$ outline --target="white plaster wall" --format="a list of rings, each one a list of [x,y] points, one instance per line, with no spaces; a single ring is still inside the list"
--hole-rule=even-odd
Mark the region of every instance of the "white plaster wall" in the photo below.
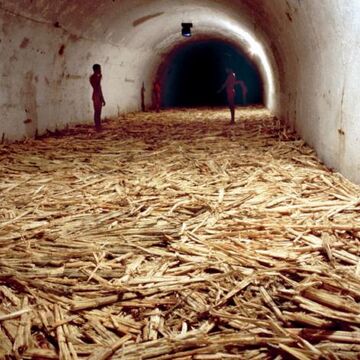
[[[141,71],[134,58],[143,56],[140,50],[135,56],[132,50],[108,44],[101,44],[93,40],[84,39],[55,27],[51,24],[41,23],[21,17],[11,16],[7,14],[6,18],[0,16],[1,36],[0,48],[1,54],[2,81],[0,87],[0,109],[2,115],[0,119],[0,138],[4,141],[12,141],[34,136],[36,132],[41,135],[48,130],[62,129],[68,124],[92,121],[91,90],[88,79],[92,71],[91,67],[96,61],[104,65],[103,84],[107,104],[103,112],[103,116],[114,116],[120,113],[137,109],[139,105],[139,85],[137,80]],[[63,55],[58,54],[63,45]]]
[[[62,129],[69,123],[92,122],[91,91],[88,79],[92,72],[91,67],[96,61],[104,65],[104,76],[103,83],[107,104],[103,112],[103,116],[112,116],[119,113],[137,109],[139,101],[137,79],[141,70],[134,59],[143,55],[139,50],[136,55],[124,46],[118,46],[107,43],[98,42],[96,38],[84,38],[72,32],[54,26],[52,22],[30,16],[19,15],[0,9],[1,40],[0,45],[2,80],[0,86],[0,140],[5,141],[12,141],[34,136],[36,133],[42,134],[48,130]],[[62,46],[62,55],[59,52]]]
[[[360,2],[356,0],[320,0],[316,1],[289,1],[274,9],[268,4],[267,10],[272,18],[287,25],[273,27],[272,39],[277,39],[277,46],[281,49],[285,71],[281,84],[280,107],[279,116],[291,123],[302,137],[316,150],[319,157],[330,167],[335,169],[354,181],[360,184],[360,120],[359,115],[360,107],[358,97],[360,78],[360,69],[357,63],[360,56]],[[288,21],[286,11],[290,14],[292,21]]]

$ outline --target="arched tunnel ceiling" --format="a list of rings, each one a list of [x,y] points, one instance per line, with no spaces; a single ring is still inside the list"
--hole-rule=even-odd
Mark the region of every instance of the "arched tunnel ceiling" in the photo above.
[[[47,22],[51,24],[58,23],[61,27],[79,35],[100,40],[105,40],[115,43],[120,43],[125,34],[131,32],[131,28],[139,26],[156,17],[162,17],[161,21],[166,21],[166,18],[176,16],[180,22],[182,17],[193,16],[194,20],[199,15],[198,11],[205,9],[215,17],[220,18],[222,14],[241,15],[243,22],[246,18],[253,19],[253,24],[260,24],[269,20],[266,9],[266,3],[276,8],[280,5],[282,1],[273,2],[257,0],[225,0],[221,1],[205,0],[192,1],[188,0],[179,1],[149,0],[85,0],[81,1],[69,0],[56,1],[40,0],[19,0],[15,2],[10,0],[3,0],[1,5],[2,9],[14,14],[22,15],[40,22]]]
[[[262,1],[227,1],[199,0],[195,2],[188,0],[176,1],[146,0],[80,1],[69,0],[52,3],[47,0],[30,1],[26,0],[21,0],[16,2],[6,1],[4,7],[10,12],[18,14],[55,26],[82,38],[110,44],[120,48],[124,46],[133,49],[147,49],[160,56],[169,53],[171,49],[182,43],[186,46],[186,40],[180,36],[180,22],[194,22],[193,36],[201,38],[222,39],[233,42],[254,57],[254,61],[259,68],[264,82],[266,105],[271,108],[275,108],[272,100],[275,86],[273,73],[277,68],[270,50],[260,49],[260,54],[250,54],[253,41],[257,39],[266,46],[268,42],[264,40],[258,24],[263,24],[263,19],[258,20],[255,15],[262,16],[267,19],[265,11],[257,9],[257,4]],[[162,60],[153,56],[146,61],[149,65],[145,71],[144,78],[153,78]]]
[[[133,46],[154,46],[172,34],[178,34],[181,21],[193,21],[195,26],[194,32],[206,32],[210,27],[215,31],[224,31],[223,23],[231,21],[241,25],[249,31],[257,32],[264,25],[264,33],[269,33],[270,37],[274,21],[271,21],[272,27],[268,27],[270,17],[264,6],[265,2],[258,0],[249,1],[241,0],[226,0],[222,1],[208,0],[191,1],[187,0],[180,1],[146,0],[110,0],[106,1],[86,0],[81,1],[65,0],[53,2],[46,0],[19,0],[15,2],[8,0],[3,0],[1,4],[3,10],[7,11],[9,15],[16,14],[29,18],[41,23],[53,24],[71,33],[85,38],[118,45],[134,41]],[[145,29],[154,31],[150,39],[144,36],[137,38],[137,34],[143,34]],[[276,14],[276,9],[284,1],[277,1],[271,5],[272,11]],[[205,25],[206,29],[201,27]]]
[[[291,41],[286,41],[288,31],[297,36],[302,36],[301,31],[295,30],[291,26],[294,15],[301,10],[301,2],[297,0],[279,0],[275,1],[263,0],[199,0],[195,1],[187,0],[178,1],[154,0],[85,0],[81,1],[69,0],[56,1],[40,0],[19,0],[15,2],[10,0],[2,0],[1,8],[11,14],[20,14],[26,18],[30,18],[41,23],[53,24],[71,33],[86,39],[95,40],[119,46],[131,44],[133,48],[146,46],[150,48],[168,46],[175,41],[179,41],[179,24],[182,20],[195,22],[194,33],[199,32],[208,34],[211,29],[216,33],[221,34],[225,37],[232,37],[231,30],[223,24],[232,22],[252,33],[271,50],[271,54],[274,59],[281,75],[283,71],[282,57],[285,50],[289,56],[297,56]],[[326,17],[331,15],[326,10],[325,3],[319,5],[324,11]],[[151,38],[143,35],[151,32]],[[305,45],[309,42],[303,41]]]
[[[280,0],[275,2],[258,0],[199,0],[195,1],[185,0],[180,1],[148,0],[85,0],[81,1],[65,0],[53,2],[46,0],[19,0],[15,2],[8,0],[2,0],[1,8],[11,14],[18,14],[41,23],[53,24],[58,27],[84,38],[106,42],[116,45],[133,42],[133,46],[155,46],[171,35],[179,33],[179,26],[182,21],[194,21],[194,33],[199,32],[207,33],[210,28],[227,36],[224,22],[233,22],[254,33],[268,34],[269,39],[276,39],[271,33],[276,29],[276,20],[273,15],[278,14],[286,1]],[[153,31],[150,39],[145,36],[136,36],[144,34],[144,31]]]

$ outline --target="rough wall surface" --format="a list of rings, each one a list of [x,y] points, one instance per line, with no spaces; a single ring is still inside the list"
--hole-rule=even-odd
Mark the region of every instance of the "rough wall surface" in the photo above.
[[[141,82],[145,81],[147,101],[149,103],[151,84],[159,66],[174,47],[187,45],[179,33],[179,22],[191,20],[194,24],[194,38],[223,39],[248,50],[251,57],[257,46],[248,41],[248,33],[263,46],[267,63],[261,58],[255,58],[263,75],[267,94],[267,105],[279,116],[294,126],[304,139],[314,147],[325,163],[360,183],[360,158],[358,150],[360,141],[359,104],[357,97],[360,72],[357,62],[359,55],[360,2],[356,0],[196,0],[108,0],[60,0],[55,2],[48,0],[1,0],[0,5],[0,42],[2,73],[0,88],[0,135],[3,140],[15,140],[63,127],[70,123],[92,121],[91,92],[88,82],[92,63],[102,63],[104,75],[103,86],[107,103],[103,116],[113,116],[120,113],[139,109]]]
[[[280,115],[295,126],[298,132],[309,144],[315,148],[320,158],[329,166],[334,168],[353,180],[360,184],[360,129],[358,91],[360,80],[360,68],[356,64],[360,54],[359,46],[360,14],[360,2],[356,0],[345,1],[339,0],[328,0],[324,1],[292,1],[284,2],[282,9],[277,9],[279,14],[285,14],[290,20],[285,27],[278,19],[277,33],[269,36],[277,40],[277,47],[281,51],[284,67],[284,75],[281,81]],[[270,5],[267,9],[274,19],[276,15]]]

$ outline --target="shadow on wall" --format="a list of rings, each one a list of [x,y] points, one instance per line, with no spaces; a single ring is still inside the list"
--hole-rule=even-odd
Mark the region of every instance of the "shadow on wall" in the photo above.
[[[242,97],[241,87],[237,85],[236,92],[236,103],[246,105],[253,104],[263,104],[263,83],[259,72],[257,68],[246,55],[237,50],[232,46],[220,41],[203,41],[193,43],[176,50],[168,56],[161,68],[159,76],[162,86],[162,107],[169,107],[223,106],[227,104],[225,92],[217,93],[226,78],[226,68],[232,68],[236,74],[237,78],[243,80],[246,84],[248,92],[245,104]]]
[[[36,90],[35,79],[32,71],[28,71],[24,76],[23,85],[21,88],[20,97],[21,95],[21,103],[23,104],[25,111],[25,121],[24,119],[26,137],[31,138],[37,136],[38,122],[37,106],[36,97]]]

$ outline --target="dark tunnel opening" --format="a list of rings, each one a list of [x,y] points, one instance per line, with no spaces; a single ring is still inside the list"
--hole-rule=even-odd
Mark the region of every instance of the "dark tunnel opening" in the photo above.
[[[264,95],[262,78],[257,67],[251,60],[248,55],[231,45],[222,41],[214,40],[193,42],[174,50],[160,68],[158,77],[160,81],[162,89],[161,102],[163,108],[180,107],[227,106],[226,94],[225,91],[217,93],[226,78],[226,68],[231,68],[235,73],[238,80],[243,80],[247,88],[247,95],[244,102],[241,86],[236,85],[236,96],[235,100],[237,105],[242,105],[263,104]]]

